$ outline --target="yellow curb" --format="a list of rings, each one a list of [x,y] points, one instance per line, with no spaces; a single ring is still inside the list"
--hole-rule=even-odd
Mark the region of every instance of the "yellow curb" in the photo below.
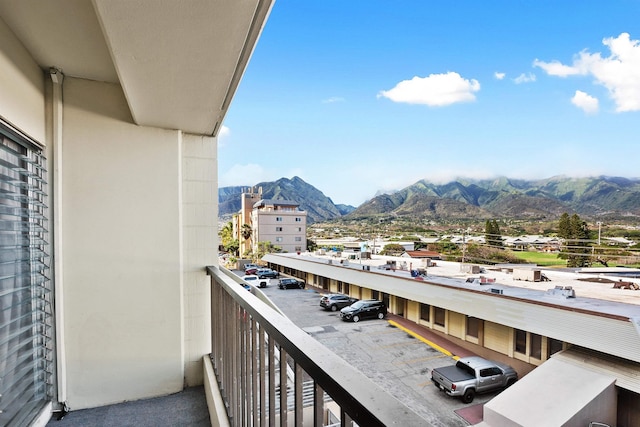
[[[459,359],[459,356],[454,356],[451,352],[436,344],[428,340],[416,333],[402,326],[393,320],[389,320],[388,323],[396,327],[417,339],[428,345],[438,351],[457,360]]]

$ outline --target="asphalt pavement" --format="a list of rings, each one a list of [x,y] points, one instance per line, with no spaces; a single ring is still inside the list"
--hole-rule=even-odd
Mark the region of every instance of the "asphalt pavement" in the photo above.
[[[260,290],[267,296],[298,326],[392,394],[425,419],[426,423],[436,426],[467,426],[481,420],[482,406],[496,394],[478,395],[471,404],[466,404],[439,391],[430,380],[431,369],[453,364],[455,360],[447,354],[446,349],[437,345],[431,346],[421,337],[404,327],[397,316],[390,315],[385,319],[362,320],[357,323],[341,321],[338,312],[325,311],[318,305],[322,292],[314,288],[281,290],[277,288],[277,279],[272,279],[269,286]]]

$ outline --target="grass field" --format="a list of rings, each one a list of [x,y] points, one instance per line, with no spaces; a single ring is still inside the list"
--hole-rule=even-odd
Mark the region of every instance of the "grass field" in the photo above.
[[[566,267],[566,260],[561,259],[557,257],[557,254],[553,253],[532,252],[528,251],[515,251],[512,253],[519,258],[526,261],[528,263],[534,263],[540,266],[551,267]]]

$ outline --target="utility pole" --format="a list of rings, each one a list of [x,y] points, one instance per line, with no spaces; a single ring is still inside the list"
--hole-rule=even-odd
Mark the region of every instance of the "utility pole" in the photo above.
[[[463,234],[462,239],[462,254],[461,271],[465,272],[464,271],[465,256],[466,248],[466,230],[462,230]]]
[[[598,244],[600,247],[601,241],[601,230],[602,222],[599,221],[595,223],[598,227]]]

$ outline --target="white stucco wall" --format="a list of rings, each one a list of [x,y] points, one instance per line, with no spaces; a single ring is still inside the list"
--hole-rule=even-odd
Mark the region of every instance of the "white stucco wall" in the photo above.
[[[53,263],[59,264],[56,300],[58,337],[57,352],[60,371],[59,395],[73,410],[177,392],[184,386],[202,384],[202,356],[210,351],[210,287],[204,266],[217,264],[217,138],[189,135],[176,131],[141,127],[133,124],[121,88],[117,85],[65,77],[62,89],[61,116],[52,118],[51,85],[49,74],[41,69],[0,18],[0,118],[45,146],[49,164],[50,241],[61,244]],[[59,147],[52,142],[52,119],[61,130]]]
[[[40,143],[45,143],[45,114],[44,91],[44,75],[42,71],[3,21],[0,18],[0,116],[25,133]]]
[[[72,408],[77,409],[175,392],[182,389],[184,378],[182,305],[183,295],[181,224],[181,137],[180,132],[140,127],[133,124],[121,89],[118,85],[69,78],[65,78],[63,89],[64,94],[62,200],[62,236],[64,259],[64,322],[68,403]]]
[[[205,266],[218,266],[217,250],[218,246],[217,223],[217,140],[213,138],[184,134],[182,140],[182,182],[183,268],[185,381],[188,386],[203,384],[203,373],[202,356],[211,352],[211,315],[210,279],[205,272]]]

